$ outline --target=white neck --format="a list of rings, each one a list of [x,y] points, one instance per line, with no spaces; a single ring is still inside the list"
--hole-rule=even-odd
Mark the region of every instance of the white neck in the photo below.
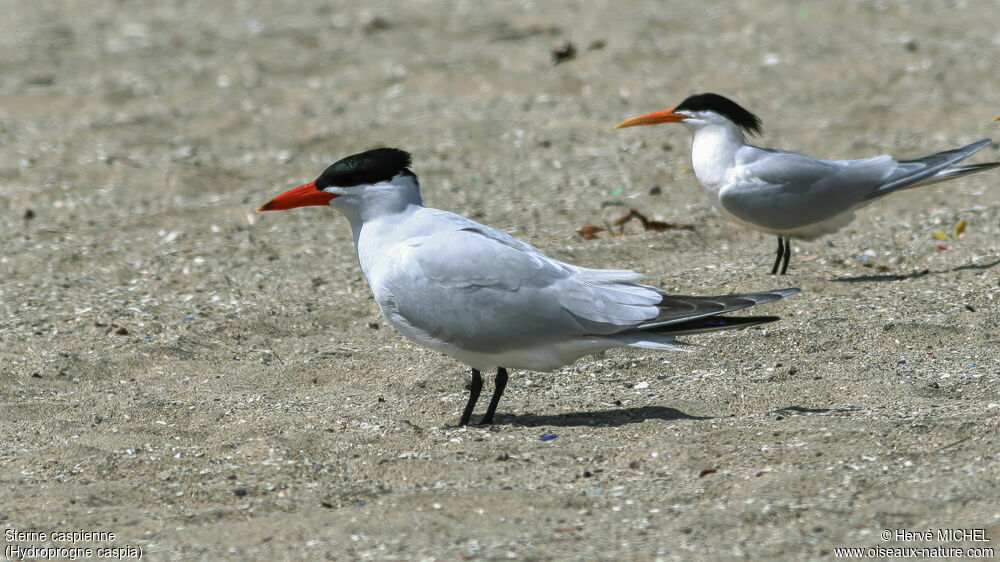
[[[373,256],[377,256],[381,251],[380,244],[390,242],[394,239],[389,233],[404,222],[405,217],[423,207],[418,182],[411,176],[401,174],[388,181],[376,184],[344,189],[347,193],[332,200],[331,205],[347,219],[351,225],[356,252],[366,276]]]
[[[360,217],[363,222],[386,217],[406,211],[411,207],[422,207],[422,199],[417,182],[411,176],[399,175],[389,181],[369,187],[361,194]]]
[[[733,166],[736,152],[745,145],[745,138],[743,132],[734,124],[727,120],[723,123],[709,123],[692,126],[693,131],[692,148],[692,162],[694,170],[699,181],[705,189],[715,192],[721,187],[728,169]]]
[[[347,218],[356,234],[363,224],[411,211],[422,206],[422,200],[417,182],[413,177],[401,174],[388,181],[356,188],[348,188],[346,193],[332,200],[331,205]]]

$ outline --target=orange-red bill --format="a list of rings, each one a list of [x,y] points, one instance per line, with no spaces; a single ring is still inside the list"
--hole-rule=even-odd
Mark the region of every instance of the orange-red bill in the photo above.
[[[339,195],[325,192],[316,188],[315,182],[308,183],[285,192],[275,197],[257,209],[263,211],[284,210],[306,206],[317,206],[328,205],[330,201]]]
[[[1000,121],[1000,116],[999,116],[995,118],[994,121]]]
[[[615,126],[616,129],[645,125],[651,125],[674,122],[680,122],[689,117],[682,114],[674,113],[674,108],[665,110],[654,112],[629,119]]]

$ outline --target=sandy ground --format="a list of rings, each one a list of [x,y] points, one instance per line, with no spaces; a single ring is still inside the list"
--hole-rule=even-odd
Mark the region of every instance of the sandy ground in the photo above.
[[[612,130],[625,117],[672,106],[694,91],[731,95],[764,119],[764,144],[830,157],[917,156],[1000,133],[998,1],[845,3],[745,1],[729,8],[638,2],[365,2],[194,2],[4,2],[0,24],[0,384],[0,516],[6,549],[75,546],[54,533],[72,531],[115,533],[74,545],[113,547],[154,559],[832,559],[837,547],[1000,547],[1000,342],[1000,173],[988,173],[895,196],[866,209],[848,229],[817,242],[797,244],[788,277],[769,276],[774,238],[725,224],[710,207],[690,169],[689,134],[680,127]],[[693,339],[704,346],[689,354],[615,350],[553,373],[514,372],[494,427],[455,428],[470,377],[462,364],[407,342],[385,324],[356,263],[347,223],[328,208],[257,214],[254,208],[281,191],[312,179],[337,158],[381,144],[412,151],[428,203],[507,230],[556,256],[585,266],[641,269],[668,291],[707,294],[799,286],[803,293],[760,309],[784,318],[772,325]],[[611,221],[631,207],[696,229],[650,233],[630,222],[623,235],[583,241],[576,229]],[[946,528],[983,530],[962,543],[936,536]],[[554,65],[552,52],[570,41],[577,57]],[[998,160],[996,143],[971,160]],[[949,236],[960,219],[969,225],[963,237]],[[894,534],[932,530],[932,539]]]

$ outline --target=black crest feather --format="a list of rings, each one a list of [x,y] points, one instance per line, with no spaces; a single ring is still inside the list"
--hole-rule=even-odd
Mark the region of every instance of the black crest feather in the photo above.
[[[761,120],[755,115],[728,98],[714,93],[707,93],[690,96],[673,110],[706,111],[713,111],[733,122],[749,135],[760,135],[762,131]]]
[[[348,187],[365,184],[374,184],[390,180],[400,173],[416,178],[415,174],[410,170],[411,156],[408,152],[394,148],[377,148],[346,157],[329,166],[316,180],[316,187],[321,190],[329,186]]]

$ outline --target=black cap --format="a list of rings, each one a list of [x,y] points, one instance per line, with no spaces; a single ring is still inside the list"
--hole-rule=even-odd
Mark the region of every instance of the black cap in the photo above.
[[[680,110],[697,111],[712,111],[730,120],[749,135],[760,135],[762,131],[761,121],[758,117],[726,97],[712,93],[706,93],[691,96],[684,100],[681,104],[674,108],[675,112]]]
[[[329,166],[315,181],[317,188],[321,190],[329,186],[346,187],[361,185],[374,184],[390,180],[397,175],[402,174],[416,178],[415,174],[408,168],[411,162],[411,156],[408,152],[394,148],[377,148],[346,157]]]

